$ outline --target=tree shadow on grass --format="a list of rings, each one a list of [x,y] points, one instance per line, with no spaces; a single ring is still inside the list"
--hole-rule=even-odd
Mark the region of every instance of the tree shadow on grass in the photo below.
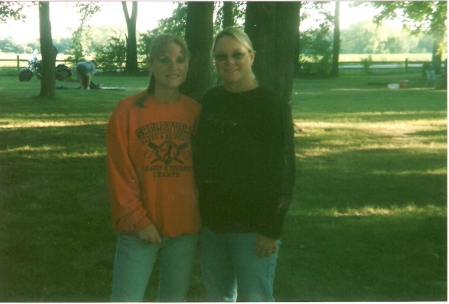
[[[446,169],[446,156],[440,151],[416,151],[404,149],[367,149],[349,151],[299,160],[295,200],[287,217],[276,277],[275,296],[278,301],[443,301],[446,297]],[[0,248],[2,257],[0,297],[3,301],[109,301],[116,234],[112,231],[106,185],[105,142],[105,125],[73,126],[3,130],[0,151],[0,206],[3,216]],[[196,264],[194,287],[189,297],[198,301],[204,299],[198,264]],[[434,205],[436,213],[407,211],[409,206],[424,207]],[[394,211],[393,205],[402,212],[387,214],[375,211],[379,209]],[[153,275],[151,284],[153,292],[156,280]],[[150,292],[147,299],[154,299],[154,293]],[[364,211],[366,207],[373,209],[373,213]]]
[[[446,217],[379,216],[340,217],[324,216],[289,216],[285,224],[284,237],[276,272],[275,295],[277,301],[416,301],[446,301],[447,297],[447,257]]]
[[[26,157],[8,157],[8,163],[1,166],[1,185],[0,196],[3,202],[0,206],[3,215],[1,239],[2,275],[4,283],[0,289],[0,298],[4,301],[107,301],[110,288],[115,237],[112,227],[106,185],[104,157],[74,157],[69,159],[48,157],[30,159]]]
[[[115,235],[111,226],[111,218],[106,186],[105,125],[66,127],[26,128],[2,130],[2,143],[0,149],[0,206],[3,216],[1,234],[1,279],[4,283],[0,288],[0,300],[5,301],[108,301],[112,276],[113,255],[115,250]]]
[[[446,301],[447,297],[447,196],[446,155],[441,150],[385,149],[364,149],[330,153],[325,156],[307,157],[298,160],[298,173],[294,201],[291,206],[284,228],[282,246],[276,274],[276,300],[281,301]]]
[[[418,154],[406,149],[387,150],[383,149],[349,151],[327,157],[317,157],[299,161],[299,169],[300,175],[296,185],[298,189],[298,208],[307,210],[316,208],[327,209],[337,209],[371,207],[386,208],[393,206],[404,207],[409,205],[422,206],[433,205],[441,207],[446,206],[447,189],[446,164],[446,157],[443,153],[423,152]]]
[[[113,263],[117,234],[113,231],[109,200],[107,195],[105,141],[105,125],[85,125],[81,126],[12,129],[2,131],[2,142],[0,148],[0,209],[2,213],[0,253],[1,257],[0,279],[3,283],[0,287],[0,300],[8,302],[108,302],[111,290]],[[197,260],[189,298],[197,301],[204,300],[204,294]],[[155,300],[157,281],[157,270],[152,277],[147,296],[147,300]]]
[[[20,150],[20,148],[27,147],[33,147],[38,149],[31,152],[29,156],[33,158],[44,158],[50,155],[54,157],[63,157],[60,152],[71,153],[87,153],[86,148],[92,151],[105,151],[106,124],[87,124],[76,126],[64,126],[34,127],[7,129],[1,131],[2,140],[0,144],[0,153],[4,155],[3,157],[8,157],[22,151],[26,153],[24,149]],[[39,149],[46,146],[47,150]],[[19,151],[13,150],[19,147]]]

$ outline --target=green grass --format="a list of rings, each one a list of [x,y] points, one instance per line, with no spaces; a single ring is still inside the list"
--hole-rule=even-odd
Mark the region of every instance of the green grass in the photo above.
[[[286,220],[275,282],[275,297],[277,301],[445,301],[447,297],[447,238],[446,91],[424,88],[419,74],[399,74],[380,72],[366,76],[361,71],[345,72],[337,79],[295,79],[293,102],[293,114],[296,126],[297,179],[293,203]],[[57,83],[70,89],[58,90],[56,101],[44,102],[36,99],[40,86],[36,78],[27,83],[18,82],[18,77],[4,77],[0,81],[0,206],[2,216],[0,227],[0,302],[100,302],[109,300],[116,235],[112,229],[105,174],[105,131],[108,118],[117,101],[146,87],[147,77],[98,77],[94,80],[106,86],[125,86],[127,91],[75,91],[76,82]],[[188,301],[205,301],[197,262]],[[405,78],[409,80],[410,89],[390,90],[383,86],[371,86],[369,82],[395,82]],[[151,281],[146,300],[155,300],[157,270]]]
[[[446,91],[420,88],[420,75],[388,75],[345,76],[340,79],[322,80],[302,80],[296,83],[294,89],[293,112],[298,132],[296,137],[298,174],[296,186],[296,199],[290,210],[285,229],[284,247],[281,253],[278,271],[278,299],[309,301],[430,301],[446,299],[446,201],[447,197],[446,134]],[[410,89],[396,90],[366,85],[371,81],[390,82],[405,77],[410,79]]]

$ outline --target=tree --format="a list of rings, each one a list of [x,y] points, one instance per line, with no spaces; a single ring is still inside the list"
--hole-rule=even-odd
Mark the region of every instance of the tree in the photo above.
[[[222,2],[215,2],[215,8],[214,17],[215,15],[214,24],[214,35],[218,33],[221,30],[227,27],[232,26],[239,28],[243,28],[245,17],[246,6],[246,2],[232,1],[224,1]]]
[[[25,3],[15,2],[1,1],[0,4],[0,23],[6,23],[8,19],[13,18],[11,19],[18,20],[25,20],[26,16],[21,13],[21,11],[25,5]]]
[[[245,31],[252,41],[256,53],[254,65],[254,72],[257,78],[261,83],[278,92],[285,98],[290,101],[292,92],[293,80],[294,44],[296,36],[298,33],[299,21],[298,17],[300,5],[299,2],[252,2],[248,1],[247,5],[245,25]]]
[[[201,98],[206,91],[212,86],[211,68],[210,49],[212,44],[213,34],[213,22],[214,2],[187,2],[187,18],[185,34],[185,39],[188,45],[191,55],[189,65],[189,69],[186,80],[181,89],[184,94],[195,99]]]
[[[332,55],[332,36],[333,16],[325,2],[310,2],[302,1],[300,9],[300,27],[299,38],[300,42],[298,46],[299,48],[299,59],[301,66],[297,70],[306,75],[317,74],[320,76],[327,76],[330,71]]]
[[[99,44],[95,46],[95,61],[103,63],[102,68],[123,68],[123,63],[126,62],[127,44],[125,40],[120,38],[120,37],[114,30],[112,35],[109,38],[108,43]]]
[[[171,17],[165,18],[158,21],[158,27],[152,30],[145,33],[140,34],[138,49],[139,49],[139,54],[144,54],[145,57],[149,55],[152,39],[158,35],[163,33],[166,34],[171,34],[183,38],[185,37],[185,31],[187,16],[187,2],[180,2],[173,12]]]
[[[334,24],[334,32],[333,47],[332,66],[330,76],[333,77],[338,77],[339,60],[340,44],[340,2],[336,1],[335,3]]]
[[[394,54],[417,53],[432,53],[432,39],[429,35],[421,33],[422,34],[412,35],[407,31],[401,31],[394,27],[386,25],[381,25],[377,26],[373,23],[369,21],[363,21],[350,25],[348,28],[341,31],[341,35],[342,47],[340,53],[349,54]]]
[[[55,96],[55,68],[56,56],[57,52],[53,45],[52,40],[51,26],[50,17],[50,7],[49,2],[38,2],[39,10],[40,39],[41,48],[42,60],[42,73],[41,88],[40,92],[39,97],[47,99],[53,99]]]
[[[129,14],[126,2],[122,0],[122,6],[126,21],[128,33],[126,41],[126,57],[125,74],[130,75],[136,75],[140,73],[140,71],[137,62],[137,50],[136,27],[138,7],[138,2],[132,2],[132,13],[130,17]]]
[[[75,8],[80,17],[80,24],[78,28],[73,32],[72,37],[72,43],[70,47],[72,51],[74,56],[70,56],[66,59],[78,62],[86,59],[85,58],[88,46],[88,42],[90,37],[90,26],[84,26],[90,19],[94,14],[101,10],[102,6],[96,2],[75,2]]]
[[[179,2],[177,7],[174,10],[171,17],[159,20],[157,28],[151,31],[147,31],[146,33],[140,34],[138,49],[139,49],[139,54],[148,54],[151,43],[153,37],[163,33],[170,34],[180,37],[185,37],[187,18],[187,8],[188,2]],[[215,19],[213,25],[213,35],[214,35],[223,28],[229,26],[243,27],[246,6],[245,2],[224,1],[226,2],[214,2],[214,13]]]
[[[234,3],[231,1],[226,1],[224,2],[223,3],[223,8],[222,6],[223,12],[223,29],[230,26],[234,26],[234,11],[233,13],[234,7]]]
[[[70,61],[78,62],[84,60],[85,60],[86,52],[86,45],[85,41],[88,36],[83,26],[78,28],[72,34],[72,40],[70,46],[70,50],[73,55],[66,58]]]
[[[161,33],[171,34],[180,37],[185,37],[186,26],[187,18],[188,2],[180,2],[173,12],[171,17],[160,20],[158,28],[156,30],[155,35]]]
[[[342,53],[367,54],[375,54],[379,48],[379,44],[382,40],[381,33],[377,27],[376,29],[376,25],[369,21],[362,21],[356,23],[352,25],[341,33],[342,41]]]
[[[446,25],[447,17],[447,1],[430,1],[432,2],[423,1],[378,2],[371,2],[371,5],[382,10],[374,17],[374,21],[378,24],[381,24],[383,20],[390,19],[398,19],[402,20],[405,29],[410,30],[412,34],[425,33],[431,35],[434,39],[434,47],[432,59],[434,70],[435,68],[436,73],[441,73],[441,56],[445,49],[444,37],[446,37],[447,29]]]
[[[294,51],[293,59],[294,57],[293,68],[293,72],[296,77],[300,75],[300,70],[301,68],[299,60],[301,46],[300,48],[300,32],[299,27],[298,25],[298,30],[295,36],[294,47]],[[298,24],[300,24],[301,20],[301,18],[300,18],[303,2],[299,2],[298,19]]]

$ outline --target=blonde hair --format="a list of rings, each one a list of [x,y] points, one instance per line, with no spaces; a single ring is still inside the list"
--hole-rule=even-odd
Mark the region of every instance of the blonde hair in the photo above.
[[[212,56],[214,51],[218,40],[225,36],[231,37],[235,39],[251,52],[255,52],[253,49],[252,43],[250,39],[247,34],[243,31],[237,28],[233,27],[227,27],[221,31],[215,36],[212,47],[211,52],[211,58]]]
[[[211,59],[213,62],[213,52],[215,51],[216,45],[219,39],[226,36],[234,38],[246,48],[247,48],[250,53],[255,53],[255,52],[253,48],[251,40],[245,32],[237,28],[230,26],[231,27],[227,27],[221,31],[215,36],[210,53]],[[256,78],[251,68],[251,74],[254,80],[256,80]]]

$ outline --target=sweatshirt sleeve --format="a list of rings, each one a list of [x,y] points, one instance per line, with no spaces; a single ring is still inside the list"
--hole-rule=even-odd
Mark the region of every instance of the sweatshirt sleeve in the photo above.
[[[267,220],[258,228],[260,234],[276,239],[280,238],[284,220],[286,215],[291,201],[296,172],[294,138],[293,124],[290,106],[289,103],[281,98],[277,98],[275,106],[273,121],[274,135],[271,141],[271,150],[270,152],[272,161],[268,166],[273,178],[271,181],[275,195],[269,197],[263,217]]]
[[[108,124],[106,137],[108,189],[114,224],[115,228],[121,231],[128,232],[136,232],[141,230],[151,224],[146,210],[143,206],[140,193],[139,181],[128,153],[129,134],[128,125],[129,113],[127,108],[117,106],[111,116]]]

